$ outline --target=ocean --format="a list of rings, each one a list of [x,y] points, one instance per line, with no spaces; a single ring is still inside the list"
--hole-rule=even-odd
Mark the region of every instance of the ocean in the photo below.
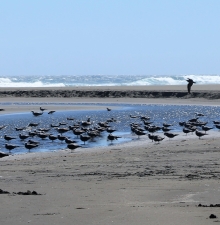
[[[48,75],[43,76],[35,75],[27,76],[22,75],[18,76],[0,76],[0,87],[65,87],[88,86],[132,86],[155,85],[186,85],[186,79],[189,78],[193,79],[198,84],[220,84],[220,75],[62,75],[58,76]]]

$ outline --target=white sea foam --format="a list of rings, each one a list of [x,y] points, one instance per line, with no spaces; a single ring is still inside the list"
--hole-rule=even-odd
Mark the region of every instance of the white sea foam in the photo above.
[[[78,75],[73,75],[63,76],[65,75],[57,76],[24,76],[4,77],[0,77],[0,87],[63,87],[86,86],[134,86],[165,85],[186,85],[186,79],[189,78],[193,79],[197,84],[220,84],[220,75],[195,75],[153,75],[152,76],[148,75],[87,75],[82,76]]]

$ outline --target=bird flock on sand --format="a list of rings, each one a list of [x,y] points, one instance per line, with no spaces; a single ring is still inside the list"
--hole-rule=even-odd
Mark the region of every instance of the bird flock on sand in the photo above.
[[[5,134],[1,137],[7,142],[3,145],[10,153],[14,148],[25,147],[29,151],[40,146],[44,140],[49,140],[52,142],[58,141],[62,143],[66,143],[66,149],[74,150],[74,149],[85,146],[88,141],[95,141],[97,137],[102,137],[103,132],[107,132],[107,140],[112,143],[122,137],[122,136],[112,134],[117,131],[111,123],[117,122],[117,119],[111,118],[95,123],[91,119],[90,117],[83,121],[77,121],[72,117],[67,117],[65,122],[60,122],[57,124],[51,124],[47,127],[41,127],[41,122],[31,122],[26,126],[13,128],[19,133],[15,136]],[[135,121],[130,123],[130,129],[132,134],[137,136],[137,139],[146,134],[150,140],[158,144],[166,138],[171,139],[179,135],[181,133],[173,133],[173,124],[164,123],[160,126],[155,125],[151,118],[147,116],[128,115],[132,121],[133,118]],[[181,126],[184,134],[193,133],[200,138],[208,134],[208,131],[215,127],[220,130],[220,121],[213,121],[213,126],[211,127],[207,126],[207,122],[200,121],[200,118],[205,116],[201,113],[195,113],[195,117],[186,121],[179,122],[179,126]],[[33,117],[41,117],[45,112],[49,115],[56,113],[56,111],[50,111],[44,108],[40,107],[40,111],[31,111]],[[20,144],[13,144],[13,140],[20,140]],[[74,134],[74,138],[68,137],[68,133]],[[8,125],[1,125],[0,130],[2,130]],[[113,109],[106,108],[108,113]]]

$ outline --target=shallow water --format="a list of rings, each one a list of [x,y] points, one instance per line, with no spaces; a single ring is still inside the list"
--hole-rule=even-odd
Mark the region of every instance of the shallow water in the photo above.
[[[103,132],[101,136],[96,138],[92,141],[89,141],[84,145],[82,141],[74,135],[72,131],[69,131],[63,135],[75,140],[81,145],[86,148],[101,146],[115,145],[119,143],[128,142],[138,138],[136,136],[131,134],[129,123],[136,122],[141,122],[139,116],[149,116],[156,126],[162,126],[163,122],[173,124],[172,129],[173,132],[178,132],[182,131],[182,127],[178,125],[180,121],[186,121],[195,117],[195,111],[206,115],[199,120],[208,122],[207,126],[213,126],[213,120],[220,120],[220,107],[214,106],[204,106],[182,105],[147,105],[143,104],[141,105],[133,104],[135,105],[124,104],[119,106],[112,103],[105,106],[110,107],[117,106],[117,108],[111,111],[103,110],[81,111],[58,111],[51,115],[46,112],[41,116],[37,117],[33,116],[31,112],[3,115],[0,116],[0,125],[6,125],[8,126],[0,131],[0,144],[2,152],[8,152],[8,150],[4,148],[6,142],[3,137],[5,134],[16,137],[16,139],[9,142],[9,143],[21,146],[11,151],[12,154],[19,154],[29,152],[24,146],[25,141],[21,141],[19,137],[19,133],[26,134],[31,130],[30,128],[24,131],[16,131],[14,127],[22,127],[27,126],[30,122],[39,123],[41,124],[36,128],[49,128],[51,124],[57,124],[60,122],[64,122],[68,124],[60,126],[62,127],[67,127],[79,121],[84,121],[90,118],[93,123],[91,127],[95,126],[98,122],[102,121],[103,122],[113,117],[117,121],[109,124],[117,130],[114,134],[123,137],[111,143],[107,138],[108,132]],[[54,151],[60,149],[66,149],[67,145],[64,141],[63,144],[60,140],[56,140],[53,142],[47,138],[44,141],[37,137],[32,138],[32,140],[40,141],[40,145],[36,148],[31,150],[31,152],[37,152]],[[59,133],[52,127],[49,132],[56,135]],[[106,105],[104,104],[92,104],[80,104],[81,105]],[[74,117],[76,120],[67,120],[67,117]],[[137,118],[131,118],[130,115],[137,116]],[[79,104],[71,103],[78,106]],[[215,127],[214,130],[218,131]],[[34,105],[38,104],[32,103]]]

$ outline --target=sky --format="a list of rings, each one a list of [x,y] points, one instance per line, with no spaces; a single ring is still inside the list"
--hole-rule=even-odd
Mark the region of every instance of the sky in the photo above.
[[[98,74],[109,75],[171,75],[194,74],[220,74],[220,0],[214,0],[87,0],[39,0],[35,1],[25,0],[1,0],[0,5],[0,76],[33,75],[94,75]]]

